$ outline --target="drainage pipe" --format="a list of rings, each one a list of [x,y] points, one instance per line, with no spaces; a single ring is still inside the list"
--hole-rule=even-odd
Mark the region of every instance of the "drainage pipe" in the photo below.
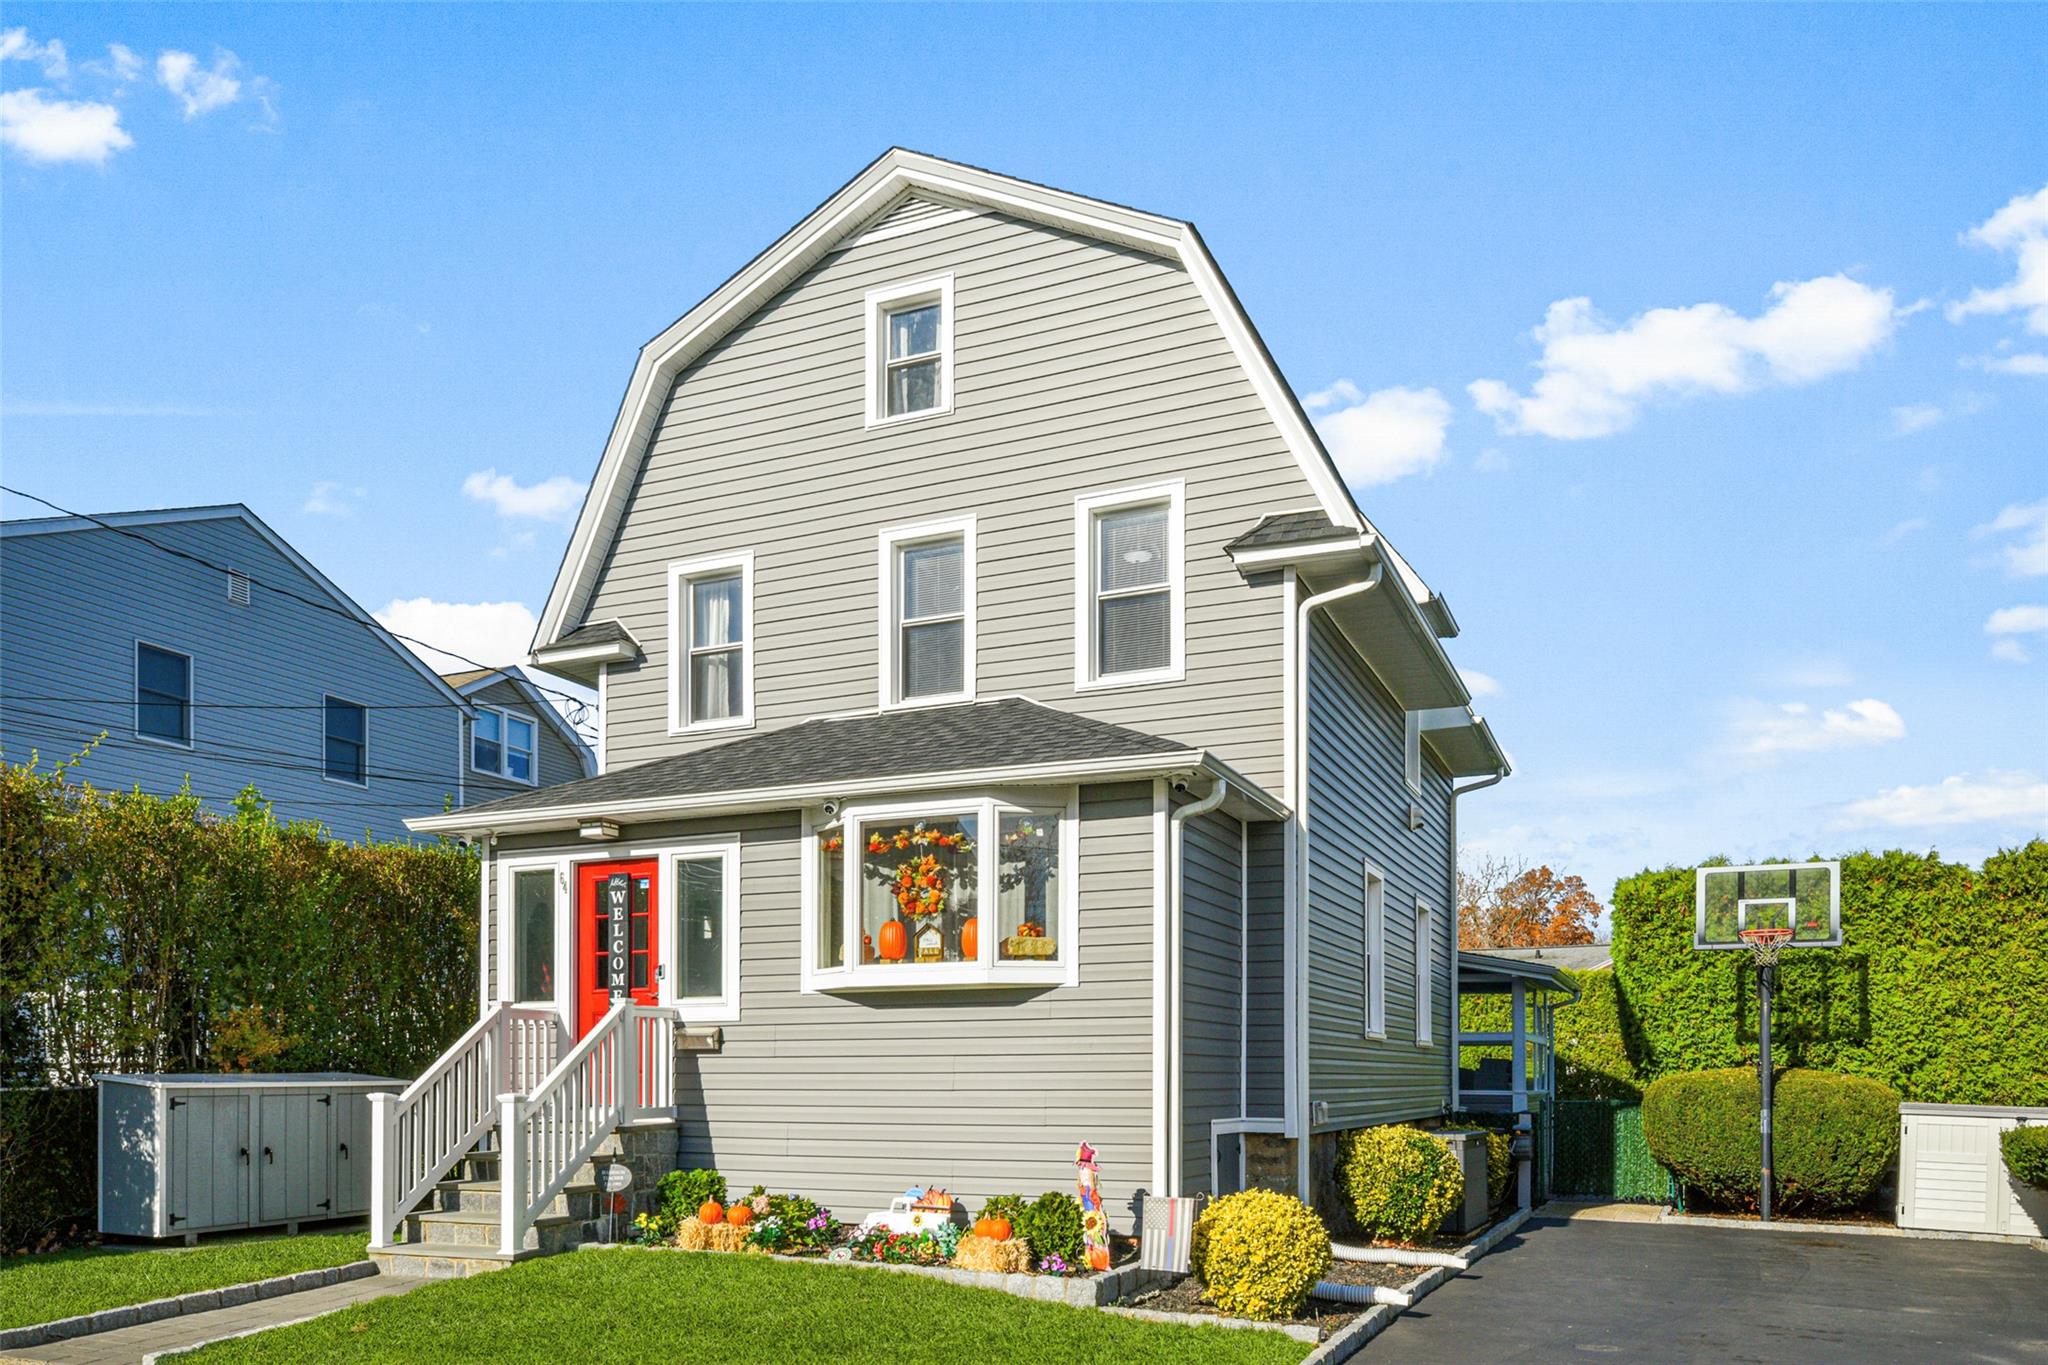
[[[1365,1263],[1402,1265],[1430,1268],[1441,1267],[1464,1270],[1470,1267],[1470,1259],[1457,1254],[1400,1248],[1363,1247],[1337,1243],[1332,1243],[1332,1256],[1338,1260]]]
[[[1375,1285],[1352,1285],[1320,1280],[1311,1291],[1311,1297],[1352,1304],[1387,1305],[1402,1308],[1412,1307],[1414,1297],[1408,1291]]]
[[[1210,813],[1222,805],[1229,792],[1228,782],[1219,777],[1208,795],[1172,810],[1169,820],[1169,849],[1167,875],[1171,889],[1169,897],[1170,1022],[1168,1032],[1169,1062],[1168,1113],[1172,1122],[1168,1132],[1168,1195],[1177,1197],[1180,1193],[1184,1142],[1181,1093],[1183,1048],[1180,1036],[1183,988],[1183,910],[1184,876],[1183,855],[1185,821]],[[1175,781],[1173,788],[1178,789],[1184,784]]]

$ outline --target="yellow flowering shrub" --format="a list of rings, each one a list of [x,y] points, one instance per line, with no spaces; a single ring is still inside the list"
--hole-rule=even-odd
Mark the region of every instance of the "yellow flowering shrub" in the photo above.
[[[1389,1125],[1344,1132],[1339,1139],[1338,1182],[1360,1227],[1373,1239],[1413,1243],[1434,1234],[1463,1199],[1464,1183],[1461,1165],[1449,1144],[1419,1129]]]
[[[1256,1320],[1280,1320],[1296,1315],[1315,1286],[1332,1264],[1330,1237],[1319,1217],[1297,1198],[1272,1191],[1254,1188],[1212,1202],[1195,1221],[1191,1248],[1193,1269],[1211,1301],[1227,1313]]]

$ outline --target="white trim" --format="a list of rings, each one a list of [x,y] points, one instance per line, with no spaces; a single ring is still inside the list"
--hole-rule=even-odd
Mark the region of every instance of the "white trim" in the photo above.
[[[1151,1156],[1151,1188],[1163,1192],[1169,1190],[1170,1109],[1168,1048],[1172,1045],[1169,1016],[1169,985],[1167,977],[1169,927],[1168,878],[1169,810],[1168,786],[1163,778],[1153,780],[1152,840],[1153,844],[1153,879],[1151,1105],[1152,1111]]]
[[[685,1025],[737,1023],[741,1016],[741,839],[736,833],[666,845],[658,850],[629,850],[634,857],[659,856],[662,872],[657,889],[660,912],[658,935],[662,954],[658,967],[663,969],[657,986],[660,1003],[677,1007]],[[722,921],[722,994],[714,998],[685,998],[680,995],[682,970],[676,865],[686,861],[716,861],[721,865]]]
[[[497,1002],[558,1009],[565,1020],[573,1020],[574,938],[574,886],[571,854],[551,853],[497,859],[496,876],[498,963]],[[514,891],[519,874],[545,870],[554,873],[553,932],[553,968],[556,994],[552,999],[518,1000],[512,991],[517,978],[517,939],[514,918]]]
[[[953,408],[954,301],[952,273],[945,273],[868,290],[864,297],[866,401],[864,426],[871,429],[950,414]],[[937,403],[932,407],[894,415],[887,414],[887,378],[891,362],[888,356],[887,321],[892,314],[935,303],[939,306]],[[922,352],[915,360],[922,361],[928,357]]]
[[[670,735],[679,735],[753,727],[755,690],[754,553],[749,550],[667,564],[668,608],[667,685]],[[737,568],[742,579],[741,634],[743,707],[739,716],[689,723],[687,694],[690,639],[683,585],[696,579],[727,575]]]
[[[1386,878],[1379,868],[1368,859],[1362,860],[1363,876],[1361,915],[1362,960],[1362,1033],[1367,1039],[1384,1040],[1386,1036],[1386,955],[1385,910]]]
[[[1415,900],[1414,937],[1414,1042],[1416,1047],[1425,1049],[1433,1047],[1433,1025],[1434,997],[1433,974],[1436,956],[1435,941],[1435,913],[1424,897],[1418,895]]]
[[[1248,1111],[1249,1017],[1249,827],[1247,821],[1239,816],[1239,874],[1240,997],[1239,1026],[1240,1054],[1240,1116]],[[1212,1155],[1212,1183],[1214,1178],[1213,1153]]]
[[[877,535],[878,709],[891,710],[969,702],[975,700],[977,664],[977,518],[971,514],[880,530]],[[902,592],[899,568],[901,550],[957,539],[961,542],[963,559],[963,626],[962,669],[963,691],[910,698],[899,697],[898,661],[901,641],[900,613]]]
[[[480,842],[481,848],[479,874],[479,1017],[488,1012],[492,1004],[492,995],[490,943],[493,925],[491,917],[494,868],[493,851],[494,837],[486,835]]]
[[[543,647],[530,651],[528,658],[535,666],[552,669],[565,665],[593,662],[601,664],[615,662],[631,662],[641,652],[634,643],[622,640],[595,644],[565,647]]]
[[[606,752],[609,703],[608,696],[609,661],[599,665],[597,685],[598,707],[596,744],[592,752],[594,775],[603,775],[606,771]]]
[[[1352,531],[1341,531],[1342,540],[1331,539],[1256,547],[1230,552],[1233,565],[1246,572],[1275,567],[1298,567],[1305,562],[1325,558],[1345,558],[1359,554],[1377,543],[1369,534]]]
[[[368,706],[331,693],[323,693],[320,763],[322,780],[358,790],[367,790],[370,785],[370,738],[371,712]],[[363,721],[362,766],[363,777],[360,782],[335,777],[327,771],[327,705],[331,701],[354,707],[361,712]]]
[[[518,667],[508,667],[491,671],[456,689],[459,696],[466,700],[478,693],[501,682],[510,684],[526,701],[544,725],[553,730],[574,752],[584,776],[595,776],[599,771],[597,758],[590,744]],[[600,707],[598,724],[602,735],[603,715]],[[536,774],[540,756],[536,752]],[[469,765],[466,758],[462,766],[466,769]]]
[[[1412,794],[1418,797],[1422,795],[1421,716],[1418,711],[1407,709],[1404,713],[1403,758],[1403,773],[1404,783]]]
[[[536,787],[540,785],[541,746],[540,737],[542,722],[532,714],[489,703],[472,702],[471,733],[468,760],[465,766],[470,771],[516,784]],[[486,712],[496,715],[499,722],[499,767],[495,770],[478,765],[475,760],[474,722]],[[529,777],[521,779],[511,772],[510,724],[515,720],[526,723],[532,730],[532,743],[530,747]]]
[[[1079,494],[1074,500],[1075,588],[1075,655],[1074,684],[1077,691],[1105,690],[1181,681],[1185,675],[1185,482],[1177,478],[1148,485]],[[1101,676],[1098,671],[1097,606],[1097,524],[1104,513],[1163,504],[1167,511],[1169,661],[1166,668]]]
[[[1284,1135],[1299,1139],[1305,1129],[1300,1117],[1307,1113],[1303,1016],[1305,1008],[1301,988],[1303,978],[1301,868],[1304,839],[1301,830],[1299,793],[1303,790],[1300,733],[1306,718],[1300,715],[1298,678],[1303,664],[1299,643],[1301,584],[1295,569],[1283,570],[1283,675],[1284,799],[1293,815],[1283,828],[1283,1009]]]
[[[887,227],[877,227],[861,232],[834,250],[835,254],[852,248],[962,221],[985,216],[976,210],[960,208]]]
[[[196,662],[193,654],[135,637],[131,655],[131,735],[137,741],[158,746],[189,751],[196,749],[196,723],[198,711],[196,704]],[[184,701],[186,739],[178,740],[143,733],[140,728],[141,711],[140,652],[144,647],[183,658],[186,663],[187,691]]]

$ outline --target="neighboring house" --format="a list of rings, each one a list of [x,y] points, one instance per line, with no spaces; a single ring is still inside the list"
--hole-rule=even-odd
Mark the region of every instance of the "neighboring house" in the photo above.
[[[854,1218],[927,1181],[968,1198],[1073,1187],[1076,1142],[1094,1144],[1113,1222],[1130,1227],[1138,1195],[1229,1190],[1248,1180],[1322,1195],[1338,1131],[1443,1112],[1455,1067],[1455,780],[1498,781],[1508,766],[1445,653],[1452,614],[1363,516],[1192,225],[905,151],[890,151],[643,349],[541,621],[532,662],[601,690],[600,776],[410,823],[481,840],[488,858],[483,1023],[388,1117],[396,1169],[374,1240],[485,1131],[514,1156],[536,1212],[617,1121],[674,1123],[680,1162],[815,1197]],[[443,1094],[489,1034],[557,1024],[579,1050],[505,1113],[471,1114],[418,1161],[423,1096]],[[614,1065],[621,1046],[644,1067],[636,1100],[561,1140],[562,1094],[612,1093],[580,1068]],[[517,1199],[506,1199],[506,1251],[534,1244]],[[674,1007],[693,1042],[672,1061],[661,1034]]]
[[[470,705],[470,713],[464,720],[463,752],[467,755],[466,805],[476,805],[529,790],[594,776],[597,771],[596,757],[587,743],[519,668],[481,669],[442,675],[442,680]]]
[[[244,787],[256,786],[282,819],[319,821],[337,838],[410,839],[403,816],[462,806],[471,795],[465,728],[471,705],[247,508],[235,505],[0,522],[0,749],[10,761],[58,762],[93,746],[69,776],[97,787],[171,795],[188,785],[210,810],[225,814]],[[493,781],[486,798],[521,788]]]

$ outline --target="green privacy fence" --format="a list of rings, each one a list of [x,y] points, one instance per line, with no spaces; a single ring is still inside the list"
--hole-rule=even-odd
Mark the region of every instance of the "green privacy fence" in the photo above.
[[[1670,1174],[1653,1159],[1644,1136],[1640,1104],[1628,1100],[1561,1100],[1555,1103],[1551,1194],[1561,1197],[1600,1198],[1626,1201],[1669,1202],[1675,1194]]]

